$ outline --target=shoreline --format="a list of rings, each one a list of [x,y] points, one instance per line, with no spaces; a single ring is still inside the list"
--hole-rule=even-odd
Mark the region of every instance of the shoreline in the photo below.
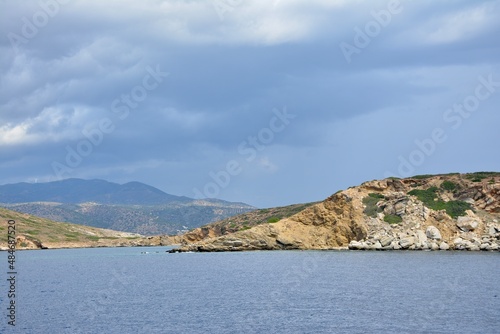
[[[371,248],[336,247],[332,248],[285,249],[228,249],[200,250],[181,248],[174,248],[182,246],[179,244],[164,245],[143,244],[139,245],[87,245],[61,246],[38,248],[16,248],[16,251],[35,251],[50,250],[73,249],[85,249],[108,248],[136,248],[159,247],[175,247],[165,251],[168,253],[211,253],[234,252],[247,252],[270,251],[311,251],[334,252],[388,252],[470,252],[500,252],[500,249],[470,249],[460,248],[438,249],[421,249],[423,248],[413,249]],[[0,252],[6,252],[10,249],[5,247],[0,247]]]
[[[159,247],[179,247],[179,244],[166,245],[154,244],[149,244],[127,245],[122,245],[118,244],[116,245],[82,245],[66,246],[62,245],[60,246],[56,246],[52,245],[35,248],[21,247],[16,247],[14,251],[37,251],[48,250],[69,249],[84,249],[107,248],[128,248]],[[10,250],[8,247],[0,246],[0,252],[6,252]]]
[[[366,249],[357,249],[346,247],[337,247],[339,248],[317,249],[312,248],[310,249],[225,249],[203,250],[172,248],[168,253],[209,253],[238,252],[248,252],[271,251],[275,252],[288,251],[311,251],[334,252],[451,252],[455,253],[484,252],[484,253],[489,252],[491,253],[500,252],[500,249],[496,250],[491,250],[481,249],[477,250],[463,249],[439,249],[435,250],[431,249],[372,249],[364,248]]]

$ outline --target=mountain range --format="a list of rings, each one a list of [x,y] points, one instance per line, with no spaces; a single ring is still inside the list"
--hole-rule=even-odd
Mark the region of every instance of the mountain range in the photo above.
[[[171,195],[151,186],[138,182],[131,182],[123,184],[119,184],[97,179],[87,180],[72,178],[58,181],[43,183],[20,183],[0,185],[0,203],[52,202],[56,202],[70,204],[93,202],[101,204],[120,205],[160,205],[175,202],[189,202],[194,200],[188,197]]]
[[[471,250],[500,251],[500,172],[480,172],[464,174],[421,175],[403,179],[391,178],[370,181],[337,192],[321,202],[290,205],[283,207],[254,210],[194,228],[184,233],[173,236],[158,235],[145,237],[141,235],[100,229],[54,221],[0,208],[0,221],[14,219],[18,227],[17,248],[105,247],[110,246],[169,245],[182,244],[169,252],[202,251],[227,251],[301,249],[408,250]],[[54,209],[68,206],[67,211],[90,212],[97,206],[109,211],[107,217],[114,221],[120,220],[116,209],[140,208],[147,210],[145,206],[132,206],[91,203],[44,203],[7,204],[16,206],[41,204],[54,215],[58,211]],[[165,205],[176,205],[182,208],[193,206],[198,208],[245,207],[240,203],[231,203],[214,200],[184,202],[173,202]],[[6,249],[6,234],[0,240],[0,249]],[[0,226],[0,232],[7,228]],[[247,207],[239,210],[251,210]],[[135,211],[138,218],[142,216]]]
[[[21,183],[0,185],[0,207],[53,220],[145,235],[176,234],[238,214],[254,210],[252,206],[242,203],[236,203],[213,199],[198,200],[186,197],[168,194],[154,187],[138,182],[132,182],[121,184],[100,180],[68,179],[45,183]]]

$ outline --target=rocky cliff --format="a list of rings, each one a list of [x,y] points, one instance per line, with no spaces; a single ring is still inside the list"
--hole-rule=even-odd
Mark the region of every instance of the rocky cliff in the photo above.
[[[317,203],[304,203],[302,204],[296,204],[283,207],[260,209],[234,216],[197,228],[191,230],[179,236],[181,242],[186,244],[201,241],[208,238],[213,238],[249,229],[255,226],[267,223],[274,223],[280,220],[291,216]]]
[[[404,179],[391,178],[377,181],[372,181],[338,192],[320,203],[313,205],[294,215],[274,223],[268,222],[249,229],[217,237],[210,237],[191,243],[185,240],[184,245],[175,251],[230,251],[255,250],[308,249],[405,250],[500,250],[500,173],[490,172],[468,174],[428,175]]]

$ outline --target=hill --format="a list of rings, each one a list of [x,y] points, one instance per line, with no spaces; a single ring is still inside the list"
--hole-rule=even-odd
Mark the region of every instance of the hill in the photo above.
[[[90,180],[77,179],[73,178],[58,181],[43,183],[18,183],[14,184],[0,185],[0,203],[52,202],[71,204],[94,202],[102,204],[119,205],[158,205],[173,202],[186,202],[194,200],[186,197],[171,195],[151,186],[138,182],[130,182],[122,185],[98,179]]]
[[[402,179],[393,178],[365,182],[359,186],[340,191],[320,203],[310,206],[294,215],[276,222],[263,223],[248,229],[212,238],[208,238],[192,243],[185,239],[185,245],[174,251],[222,251],[300,249],[348,249],[398,250],[402,249],[429,250],[446,249],[467,250],[500,250],[500,172],[481,172],[467,174],[425,175]]]
[[[95,203],[65,204],[63,203],[41,202],[10,204],[1,204],[0,206],[16,211],[34,215],[57,221],[65,221],[77,224],[147,235],[171,234],[178,234],[206,224],[212,222],[255,209],[251,206],[240,203],[233,203],[215,200],[194,200],[190,202],[184,203],[175,202],[167,204],[151,206],[135,205],[110,205]]]
[[[132,182],[121,185],[101,180],[68,179],[61,181],[34,184],[22,183],[0,186],[0,207],[57,221],[64,221],[77,224],[147,235],[176,234],[235,215],[253,210],[252,206],[242,203],[235,203],[214,199],[198,200],[167,194],[156,188],[137,182]]]
[[[17,249],[65,248],[94,247],[117,246],[137,246],[156,245],[164,243],[171,243],[175,241],[167,238],[151,237],[147,238],[137,234],[121,232],[53,221],[46,219],[1,208],[0,209],[0,220],[2,223],[0,226],[0,250],[4,250],[8,248],[8,241],[7,237],[8,225],[8,220],[14,220],[15,222]]]
[[[181,237],[182,242],[189,243],[200,241],[209,237],[211,238],[249,229],[260,224],[274,223],[284,218],[287,218],[317,203],[306,203],[304,204],[296,204],[283,207],[270,208],[266,209],[260,209],[234,216],[209,224],[200,227],[183,234]]]

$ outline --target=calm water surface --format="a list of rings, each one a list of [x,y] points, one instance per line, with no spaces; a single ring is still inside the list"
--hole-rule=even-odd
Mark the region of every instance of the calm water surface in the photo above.
[[[262,252],[167,254],[164,248],[112,248],[97,249],[17,251],[18,280],[17,285],[17,327],[7,326],[7,287],[3,284],[0,292],[2,315],[0,333],[258,333],[500,333],[500,253],[465,252],[344,252],[296,251]],[[7,254],[3,251],[0,255],[3,278],[7,271]]]

